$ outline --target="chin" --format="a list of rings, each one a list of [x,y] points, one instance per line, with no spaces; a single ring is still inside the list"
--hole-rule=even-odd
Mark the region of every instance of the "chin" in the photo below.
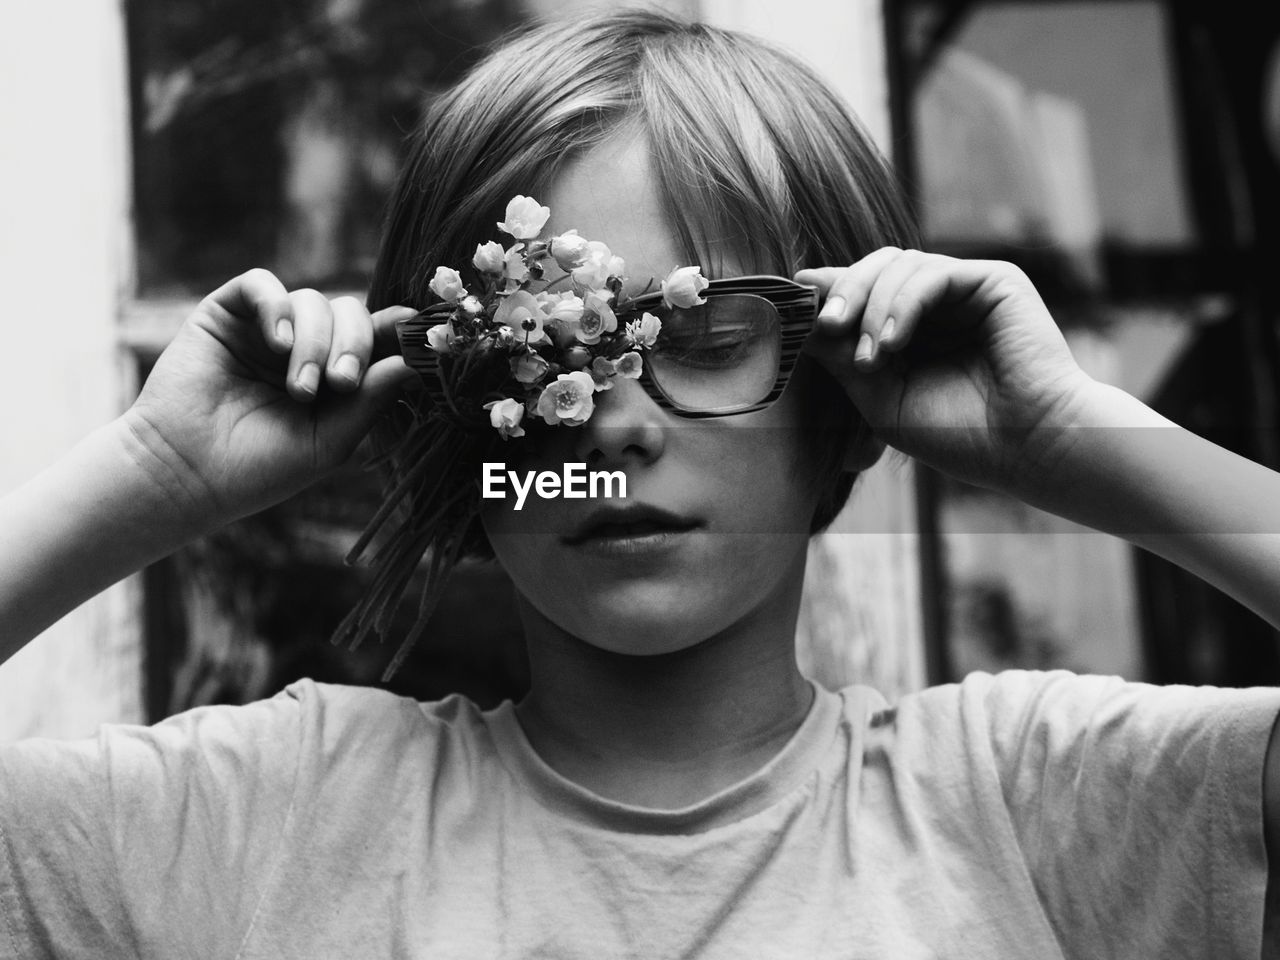
[[[581,596],[557,610],[547,610],[543,613],[562,629],[591,646],[614,653],[633,656],[652,656],[672,653],[693,647],[731,626],[733,619],[726,616],[726,610],[738,609],[736,603],[712,596],[703,588],[693,597],[687,589],[644,589],[639,585],[631,585],[633,589],[619,589],[595,595],[589,604],[583,604]]]

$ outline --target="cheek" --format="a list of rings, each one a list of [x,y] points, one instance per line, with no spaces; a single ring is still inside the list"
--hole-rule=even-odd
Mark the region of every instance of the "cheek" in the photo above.
[[[790,387],[774,405],[761,413],[745,416],[733,427],[732,450],[726,452],[725,472],[732,474],[731,484],[738,509],[752,515],[759,515],[765,524],[761,532],[807,532],[818,501],[814,476],[816,466],[814,445],[804,428],[803,392]]]

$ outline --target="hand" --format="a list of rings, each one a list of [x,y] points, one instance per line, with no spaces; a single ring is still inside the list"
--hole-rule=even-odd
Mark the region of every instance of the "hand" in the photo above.
[[[372,315],[353,297],[328,300],[312,289],[289,292],[271,272],[256,268],[228,282],[201,302],[159,358],[139,397],[124,419],[150,456],[149,470],[208,526],[228,522],[283,500],[347,460],[368,430],[379,410],[413,374],[397,354],[394,322],[417,313],[412,308],[390,307]]]
[[[1063,337],[1030,281],[1017,267],[1003,262],[963,260],[886,246],[849,267],[803,270],[795,275],[797,282],[817,285],[826,300],[806,349],[837,378],[879,439],[960,480],[1020,496],[1042,483],[1063,451],[1064,432],[1094,383],[1076,364]]]

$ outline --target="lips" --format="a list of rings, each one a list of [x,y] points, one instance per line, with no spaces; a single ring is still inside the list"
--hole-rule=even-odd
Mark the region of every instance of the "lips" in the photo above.
[[[633,505],[626,507],[603,508],[594,512],[574,531],[563,538],[563,542],[571,546],[594,542],[634,539],[686,532],[698,527],[702,524],[696,519],[647,505]]]

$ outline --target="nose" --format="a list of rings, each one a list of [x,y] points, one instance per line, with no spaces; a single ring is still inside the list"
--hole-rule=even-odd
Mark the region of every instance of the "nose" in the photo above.
[[[612,389],[595,393],[595,409],[586,423],[575,429],[575,455],[590,467],[622,466],[630,459],[647,465],[662,457],[666,442],[666,415],[647,394],[637,381],[614,376]]]

